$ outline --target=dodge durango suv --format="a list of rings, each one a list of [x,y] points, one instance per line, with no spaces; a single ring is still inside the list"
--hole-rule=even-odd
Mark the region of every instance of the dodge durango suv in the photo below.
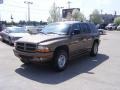
[[[52,23],[48,25],[44,28],[42,30],[39,34],[31,34],[28,36],[22,38],[15,42],[15,49],[13,50],[16,57],[17,56],[23,63],[28,64],[33,62],[37,63],[48,62],[52,62],[52,66],[53,66],[55,70],[59,71],[63,71],[67,66],[70,59],[71,60],[75,57],[86,53],[90,53],[90,56],[96,56],[98,52],[99,41],[99,33],[94,24],[90,23],[86,23],[77,21],[67,21],[65,22],[58,22]]]

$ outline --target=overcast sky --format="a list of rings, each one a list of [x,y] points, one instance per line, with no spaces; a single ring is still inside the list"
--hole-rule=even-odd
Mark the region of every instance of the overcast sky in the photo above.
[[[117,11],[117,14],[120,14],[120,7],[119,3],[120,1],[118,0],[69,0],[72,2],[71,5],[72,8],[80,8],[81,12],[88,18],[90,13],[95,9],[98,9],[100,11],[102,9],[104,14],[105,13],[114,14],[114,11]],[[23,20],[27,20],[27,5],[25,4],[24,3],[25,0],[8,0],[4,0],[4,3],[0,5],[0,15],[2,20],[12,21],[11,20],[10,18],[12,14],[13,17],[15,22],[16,21]],[[69,7],[68,6],[67,2],[69,1],[67,0],[26,0],[27,1],[32,1],[33,3],[33,5],[31,5],[31,20],[41,21],[40,20],[46,21],[49,15],[49,11],[54,1],[56,2],[57,6],[61,6],[65,8]]]

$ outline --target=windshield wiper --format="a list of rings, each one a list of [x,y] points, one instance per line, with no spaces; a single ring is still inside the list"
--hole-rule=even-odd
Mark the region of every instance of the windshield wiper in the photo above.
[[[46,33],[49,34],[57,34],[59,33],[51,32]]]
[[[46,33],[42,32],[38,32],[44,34],[46,35]]]

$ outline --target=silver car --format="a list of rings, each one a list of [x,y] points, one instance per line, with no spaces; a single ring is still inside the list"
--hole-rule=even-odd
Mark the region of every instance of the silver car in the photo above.
[[[22,27],[17,27],[13,26],[15,27],[8,27],[2,31],[1,30],[0,34],[2,41],[7,41],[10,45],[14,44],[15,41],[27,35],[29,35],[29,33],[27,33],[27,31]]]
[[[107,32],[103,29],[98,29],[100,35],[105,35],[106,33]]]
[[[120,30],[120,24],[117,28],[117,30]]]

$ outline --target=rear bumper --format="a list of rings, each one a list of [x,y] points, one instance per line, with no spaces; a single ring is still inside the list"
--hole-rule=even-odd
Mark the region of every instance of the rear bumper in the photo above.
[[[19,51],[15,49],[13,51],[15,55],[16,56],[21,59],[21,58],[25,58],[33,62],[47,62],[51,60],[52,60],[53,56],[53,52],[45,53],[41,53],[37,52],[31,53]]]

